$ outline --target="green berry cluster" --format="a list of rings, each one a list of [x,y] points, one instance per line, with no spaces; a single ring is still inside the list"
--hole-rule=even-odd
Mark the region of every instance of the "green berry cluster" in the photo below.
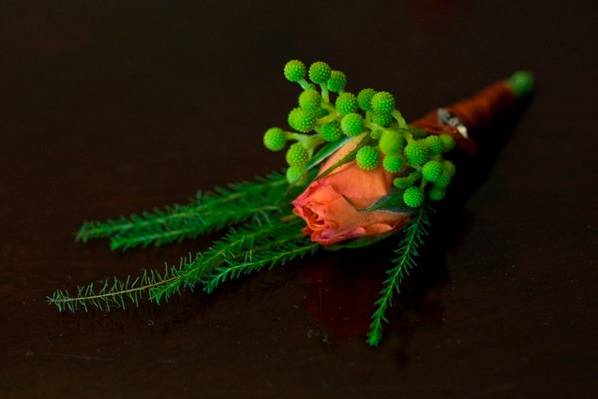
[[[410,207],[419,207],[427,197],[433,201],[443,200],[447,188],[455,172],[455,167],[452,162],[443,158],[443,154],[451,151],[455,145],[454,139],[450,135],[428,136],[417,138],[409,134],[384,133],[379,142],[379,148],[385,155],[383,163],[385,171],[399,175],[393,181],[394,186],[401,192],[403,202]]]
[[[272,151],[281,151],[290,144],[286,157],[289,166],[287,177],[290,182],[298,183],[305,174],[306,167],[318,148],[325,143],[338,141],[347,135],[357,136],[365,129],[363,117],[356,113],[359,109],[357,97],[353,94],[344,91],[347,84],[347,78],[344,72],[332,69],[326,62],[317,61],[308,66],[299,60],[291,60],[285,64],[283,71],[284,77],[289,81],[297,84],[303,89],[298,97],[298,105],[289,112],[287,120],[290,130],[277,127],[272,127],[265,132],[263,139],[265,147]],[[331,100],[331,94],[336,94],[336,101]]]
[[[324,144],[337,142],[346,137],[355,137],[360,140],[358,148],[353,154],[356,164],[363,169],[369,171],[381,168],[394,176],[393,182],[404,203],[410,207],[419,207],[426,198],[437,201],[442,199],[455,172],[455,166],[449,161],[444,159],[445,154],[455,149],[455,140],[449,135],[432,135],[408,125],[402,115],[396,108],[396,101],[393,93],[366,88],[354,93],[346,91],[347,77],[342,71],[332,69],[326,62],[317,61],[308,66],[299,60],[290,60],[284,67],[283,74],[288,81],[298,84],[302,90],[298,98],[298,105],[290,111],[287,120],[292,132],[275,126],[265,132],[263,140],[267,149],[280,152],[290,143],[286,156],[288,166],[287,177],[290,183],[298,183],[305,180],[306,170],[317,149]]]

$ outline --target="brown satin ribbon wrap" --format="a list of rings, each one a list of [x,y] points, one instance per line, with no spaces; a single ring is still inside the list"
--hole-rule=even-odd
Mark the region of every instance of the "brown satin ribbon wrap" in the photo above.
[[[494,117],[512,107],[515,102],[515,96],[509,85],[504,81],[498,81],[488,86],[470,98],[455,103],[445,108],[452,114],[457,117],[469,132],[475,131],[487,127],[491,122]],[[438,111],[433,111],[412,123],[413,126],[421,128],[427,131],[431,134],[449,134],[454,138],[459,148],[468,153],[474,153],[477,148],[476,142],[469,137],[465,137],[459,132],[457,128],[446,124],[438,118]]]

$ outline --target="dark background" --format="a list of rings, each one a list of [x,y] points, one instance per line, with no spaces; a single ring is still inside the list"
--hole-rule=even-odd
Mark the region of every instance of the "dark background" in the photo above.
[[[244,2],[120,1],[0,2],[0,398],[344,397],[383,397],[591,397],[597,394],[596,290],[598,286],[596,239],[597,67],[595,48],[597,11],[593,1],[467,1],[415,0],[379,2]],[[74,244],[73,233],[83,220],[106,218],[187,199],[198,189],[266,173],[283,165],[282,157],[261,148],[261,133],[269,126],[283,123],[299,91],[282,79],[281,67],[291,57],[311,62],[321,58],[348,74],[352,91],[368,85],[393,91],[403,113],[412,119],[437,106],[456,100],[522,67],[535,71],[539,88],[523,114],[482,134],[511,137],[499,153],[495,145],[467,168],[448,205],[440,211],[427,253],[405,286],[380,349],[366,347],[363,334],[393,243],[353,252],[326,254],[227,285],[211,297],[189,293],[165,305],[113,313],[59,314],[44,301],[51,291],[113,275],[124,276],[205,247],[214,236],[164,248],[112,254],[104,243]]]

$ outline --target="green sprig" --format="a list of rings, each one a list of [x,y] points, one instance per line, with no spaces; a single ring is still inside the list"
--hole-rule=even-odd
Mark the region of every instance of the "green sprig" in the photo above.
[[[256,250],[247,252],[242,259],[234,259],[226,260],[226,265],[215,268],[205,279],[204,291],[209,294],[211,293],[218,287],[227,281],[240,278],[241,276],[261,270],[266,267],[271,269],[276,266],[283,265],[295,259],[300,258],[315,253],[320,245],[311,241],[304,235],[295,229],[285,234],[279,234],[276,241],[264,242],[262,246],[257,245]]]
[[[419,255],[419,251],[424,242],[424,238],[427,234],[429,225],[428,212],[427,207],[421,207],[417,211],[413,218],[411,223],[404,229],[404,236],[398,248],[395,252],[396,256],[394,260],[395,266],[386,272],[387,278],[384,282],[379,298],[375,303],[376,309],[372,316],[371,322],[367,338],[367,343],[371,346],[378,346],[382,336],[383,324],[388,322],[386,315],[388,308],[392,306],[392,299],[394,294],[400,292],[400,285],[404,278],[409,274],[409,270],[415,266],[415,260]]]
[[[99,285],[92,282],[84,286],[77,287],[75,294],[71,294],[68,290],[56,290],[52,295],[47,298],[48,303],[56,306],[59,311],[87,311],[91,308],[95,308],[103,311],[109,311],[112,309],[125,309],[129,305],[138,306],[140,301],[148,299],[148,293],[151,288],[161,285],[175,278],[179,270],[183,268],[186,260],[181,258],[181,264],[177,267],[165,266],[164,272],[160,272],[153,270],[144,270],[141,275],[134,278],[128,276],[123,280],[117,278],[107,279],[100,283]]]
[[[237,229],[233,229],[223,238],[217,241],[205,252],[197,254],[194,260],[178,270],[175,277],[165,283],[150,289],[150,299],[157,303],[179,293],[184,288],[191,290],[205,279],[207,274],[211,272],[216,268],[236,259],[244,259],[247,254],[252,253],[261,246],[267,245],[290,234],[296,234],[300,229],[302,223],[298,218],[293,216],[290,220],[279,218],[268,221],[256,221]]]
[[[289,189],[285,176],[279,173],[273,173],[265,177],[261,177],[249,182],[234,183],[224,187],[217,188],[207,193],[199,193],[196,199],[187,205],[175,205],[164,208],[107,221],[85,223],[76,235],[77,241],[86,242],[91,239],[110,238],[112,249],[127,249],[137,246],[161,245],[193,237],[206,232],[224,228],[234,223],[242,222],[255,216],[265,216],[277,213],[284,204],[298,192],[295,188]]]
[[[67,310],[73,312],[81,310],[87,311],[94,307],[104,312],[113,309],[124,309],[128,306],[138,306],[141,301],[149,300],[158,304],[185,289],[193,290],[214,268],[235,262],[244,262],[262,247],[267,252],[262,256],[271,256],[278,251],[282,252],[284,248],[277,249],[278,242],[297,236],[301,226],[301,221],[293,216],[289,218],[255,221],[240,228],[231,230],[225,237],[214,243],[208,250],[181,259],[178,266],[165,265],[164,273],[154,270],[145,270],[137,277],[128,276],[124,279],[112,278],[104,280],[99,286],[95,283],[78,287],[73,295],[67,290],[56,290],[47,300],[61,311]],[[289,254],[284,253],[278,255],[284,257]]]

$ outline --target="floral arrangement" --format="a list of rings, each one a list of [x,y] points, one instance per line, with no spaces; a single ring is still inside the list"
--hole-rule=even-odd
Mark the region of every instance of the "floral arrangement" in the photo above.
[[[108,221],[84,223],[76,235],[77,241],[84,242],[94,239],[109,239],[111,250],[125,250],[136,247],[159,246],[195,237],[216,230],[229,229],[227,233],[206,250],[184,258],[176,265],[166,265],[162,271],[147,269],[136,277],[114,278],[78,287],[75,292],[56,290],[47,300],[61,310],[75,311],[95,308],[105,311],[139,304],[143,299],[158,304],[183,291],[202,288],[208,295],[225,282],[262,269],[270,269],[322,250],[352,249],[362,247],[392,236],[401,236],[373,313],[367,339],[369,345],[376,346],[380,343],[388,309],[403,280],[414,266],[427,232],[430,203],[443,199],[457,169],[448,158],[457,148],[467,152],[475,152],[475,145],[467,133],[486,124],[496,115],[533,90],[533,77],[528,72],[518,72],[509,79],[495,83],[473,97],[445,109],[441,108],[410,124],[396,107],[395,97],[389,92],[365,88],[354,94],[346,90],[347,79],[345,74],[320,61],[312,63],[308,68],[301,61],[291,60],[284,67],[284,77],[302,88],[297,105],[288,115],[290,130],[279,127],[268,128],[263,137],[264,146],[271,151],[286,151],[287,173],[275,173],[249,182],[233,183],[206,193],[201,192],[187,204],[170,206]]]

